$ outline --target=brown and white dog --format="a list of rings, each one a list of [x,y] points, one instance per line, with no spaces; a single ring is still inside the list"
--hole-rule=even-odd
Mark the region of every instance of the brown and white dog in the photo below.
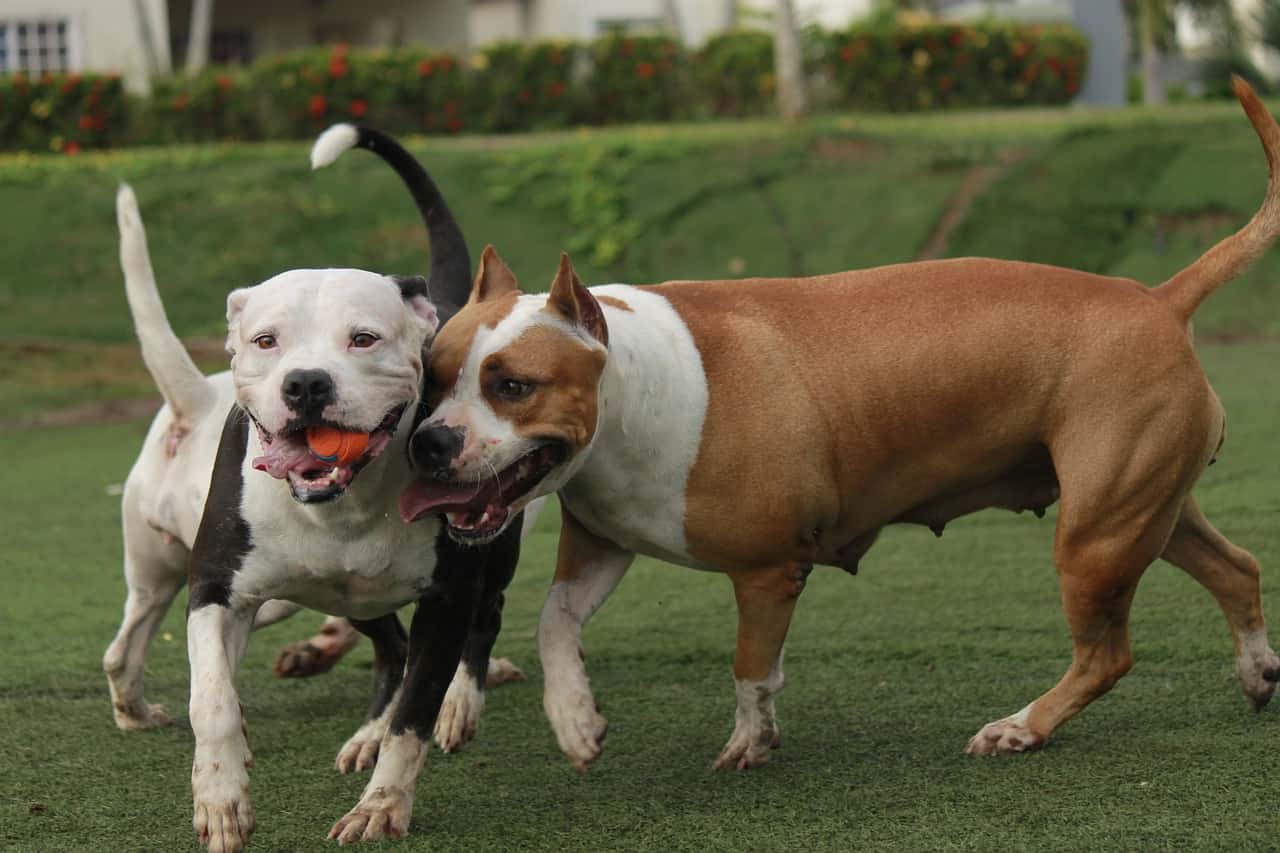
[[[971,754],[1005,754],[1041,747],[1056,729],[1116,683],[1132,666],[1127,621],[1134,590],[1147,566],[1160,556],[1188,572],[1218,599],[1233,634],[1242,691],[1259,707],[1270,699],[1280,678],[1280,659],[1267,642],[1256,559],[1224,538],[1203,516],[1189,492],[1224,440],[1225,416],[1193,350],[1188,321],[1201,301],[1258,257],[1280,232],[1280,129],[1247,84],[1236,80],[1235,90],[1263,144],[1272,175],[1265,200],[1252,221],[1160,287],[1043,265],[986,259],[923,262],[804,279],[673,282],[651,287],[583,287],[564,256],[548,295],[521,295],[511,271],[487,248],[468,304],[435,339],[430,367],[434,413],[410,441],[420,479],[402,496],[402,514],[446,511],[452,536],[469,541],[490,539],[534,497],[558,490],[565,510],[558,565],[539,628],[547,713],[563,751],[579,770],[598,757],[604,732],[580,655],[581,627],[616,586],[637,552],[731,576],[738,605],[736,729],[714,766],[746,768],[763,764],[778,739],[773,699],[782,686],[782,649],[792,612],[812,563],[853,568],[887,523],[920,523],[934,527],[986,507],[1041,510],[1061,497],[1053,553],[1074,645],[1074,660],[1059,683],[1020,711],[983,727],[967,744]]]

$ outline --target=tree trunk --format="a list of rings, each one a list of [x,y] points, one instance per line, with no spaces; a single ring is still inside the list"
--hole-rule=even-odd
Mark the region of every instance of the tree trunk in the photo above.
[[[1157,31],[1159,10],[1157,4],[1163,0],[1140,0],[1139,6],[1141,49],[1141,63],[1143,90],[1143,103],[1149,105],[1160,105],[1166,103],[1166,94],[1162,71],[1162,58],[1157,39]]]
[[[775,72],[779,111],[783,120],[792,121],[800,119],[807,113],[808,105],[802,53],[796,25],[792,0],[778,0],[774,17],[775,31]]]
[[[193,0],[185,66],[187,74],[193,74],[202,70],[208,65],[213,13],[213,0]]]

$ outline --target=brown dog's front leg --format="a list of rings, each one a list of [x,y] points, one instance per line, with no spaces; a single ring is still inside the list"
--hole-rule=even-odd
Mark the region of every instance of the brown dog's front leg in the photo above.
[[[782,656],[783,646],[796,603],[813,566],[793,564],[774,569],[730,573],[739,612],[737,643],[734,666],[737,703],[734,732],[713,765],[713,769],[750,769],[767,763],[771,749],[780,745],[780,734],[777,726],[774,698],[783,687]]]

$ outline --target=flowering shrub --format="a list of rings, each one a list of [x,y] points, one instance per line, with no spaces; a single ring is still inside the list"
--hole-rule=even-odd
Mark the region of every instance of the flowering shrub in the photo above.
[[[238,69],[218,68],[190,76],[177,76],[156,81],[150,99],[146,102],[135,134],[144,141],[164,143],[213,139],[244,139],[256,135],[255,102],[247,75]]]
[[[0,76],[0,148],[58,152],[73,155],[84,149],[104,147],[119,139],[126,122],[126,104],[122,85],[118,75],[75,74],[47,75],[33,79],[21,73]]]
[[[564,127],[573,123],[580,112],[580,94],[573,85],[574,66],[579,64],[581,49],[569,42],[503,42],[484,48],[473,62],[475,68],[472,101],[475,105],[475,119],[478,127],[487,131],[502,132],[534,128]]]
[[[631,36],[616,34],[599,39],[590,46],[591,70],[587,80],[586,119],[593,124],[647,121],[665,121],[687,116],[690,112],[690,87],[687,79],[686,54],[677,41],[665,36]]]
[[[461,62],[454,55],[415,48],[351,51],[343,44],[325,48],[304,50],[268,57],[253,66],[253,86],[260,100],[261,133],[268,137],[304,138],[337,121],[363,121],[392,132],[459,133],[466,128],[464,113],[464,82]]]
[[[754,30],[742,30],[719,34],[711,38],[693,57],[693,77],[700,93],[714,114],[730,116],[756,115],[768,112],[772,108],[776,85],[774,63],[773,38],[768,32]]]
[[[1087,43],[1077,30],[1065,25],[1031,25],[994,21],[969,24],[930,23],[917,26],[867,24],[833,34],[827,54],[829,68],[841,105],[860,108],[910,110],[952,106],[1058,104],[1069,102],[1080,90],[1087,61]]]
[[[717,35],[692,57],[669,36],[608,35],[584,47],[561,41],[496,44],[475,54],[467,68],[454,55],[417,48],[349,50],[344,44],[269,56],[247,70],[215,68],[197,75],[157,81],[151,99],[129,104],[115,75],[0,76],[0,147],[73,153],[115,143],[311,137],[329,124],[345,120],[363,121],[394,133],[504,132],[571,125],[673,120],[702,114],[745,115],[769,112],[774,92],[772,39],[768,33],[743,31]],[[899,24],[890,19],[875,18],[833,35],[805,31],[806,66],[827,69],[828,87],[839,107],[898,110],[958,106],[1066,103],[1080,90],[1088,49],[1080,33],[1065,25],[1042,26],[1000,22]]]

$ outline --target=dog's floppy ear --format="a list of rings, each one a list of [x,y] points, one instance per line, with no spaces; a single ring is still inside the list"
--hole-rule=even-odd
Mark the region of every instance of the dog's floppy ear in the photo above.
[[[439,326],[439,320],[436,308],[429,300],[428,293],[427,278],[418,275],[410,276],[391,275],[391,279],[397,286],[406,304],[414,314],[425,321],[428,327],[428,338],[433,337]]]
[[[608,343],[608,331],[603,312],[598,302],[577,276],[567,253],[562,252],[559,267],[551,287],[545,310],[583,329],[592,337],[607,347]]]
[[[487,245],[482,253],[470,296],[468,304],[475,304],[501,297],[513,292],[518,292],[518,283],[513,273],[498,255],[492,245]]]
[[[225,347],[228,353],[233,356],[236,354],[236,346],[239,333],[239,319],[250,294],[250,288],[239,288],[229,294],[227,300],[227,314],[228,334]]]

